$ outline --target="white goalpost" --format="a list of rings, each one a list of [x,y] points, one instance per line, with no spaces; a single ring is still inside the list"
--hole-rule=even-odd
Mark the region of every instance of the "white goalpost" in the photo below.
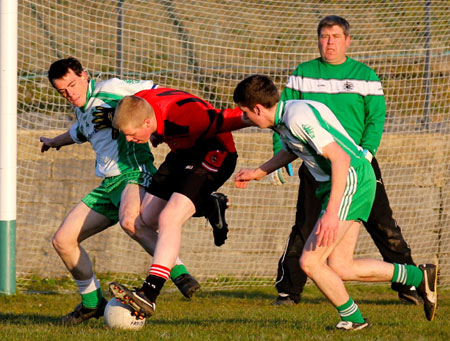
[[[0,0],[0,293],[12,294],[16,293],[16,184],[17,144],[16,124],[17,120],[17,1]]]
[[[190,92],[203,98],[219,108],[233,107],[232,93],[239,80],[253,73],[267,74],[282,88],[297,64],[318,57],[316,26],[322,17],[332,14],[343,16],[350,22],[352,39],[349,55],[373,68],[381,79],[386,97],[387,113],[384,135],[377,155],[394,215],[417,263],[432,261],[436,256],[440,264],[440,285],[450,286],[450,5],[448,1],[395,0],[391,1],[301,1],[203,0],[187,1],[165,0],[38,0],[18,0],[18,14],[17,187],[17,286],[19,290],[32,290],[41,280],[66,278],[68,273],[51,245],[52,236],[67,213],[87,193],[101,183],[94,173],[95,155],[88,144],[70,146],[41,154],[39,136],[56,136],[70,127],[74,120],[73,110],[47,81],[47,69],[54,60],[71,56],[79,59],[91,77],[99,81],[115,77],[132,80],[151,79],[157,84]],[[296,174],[283,186],[274,186],[268,178],[254,184],[244,191],[236,189],[230,180],[219,190],[228,196],[231,204],[226,216],[230,230],[228,239],[222,247],[215,247],[210,226],[203,218],[191,219],[183,228],[182,258],[188,269],[201,283],[204,288],[234,288],[245,285],[273,285],[278,262],[294,221],[299,181]],[[128,285],[145,277],[152,259],[116,225],[83,243],[100,278],[112,278]],[[238,168],[258,165],[272,155],[271,131],[244,130],[234,133],[239,155]],[[363,257],[381,257],[369,235],[362,229],[356,255]],[[153,149],[158,167],[168,150],[166,146]],[[56,286],[54,290],[63,290],[66,286]],[[294,162],[294,170],[298,170],[299,162]]]

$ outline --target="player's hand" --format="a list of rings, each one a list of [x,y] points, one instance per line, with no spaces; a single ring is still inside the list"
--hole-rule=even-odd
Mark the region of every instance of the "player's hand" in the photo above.
[[[244,168],[239,171],[235,176],[234,180],[235,184],[236,187],[239,188],[243,189],[247,187],[248,183],[252,180],[259,180],[257,177],[256,170],[254,169]]]
[[[339,224],[339,219],[337,214],[333,214],[326,211],[322,216],[318,224],[318,227],[315,233],[317,237],[317,247],[328,247],[332,245],[336,240],[338,232]]]
[[[286,167],[280,168],[270,174],[272,183],[275,185],[282,185],[286,183],[287,181],[287,176],[293,176],[293,172],[292,168],[291,163],[290,163],[285,166]]]
[[[40,137],[40,142],[42,142],[41,151],[41,153],[43,153],[51,148],[56,148],[54,149],[59,150],[61,146],[55,146],[53,143],[54,139],[52,138]]]
[[[94,117],[92,121],[94,125],[94,129],[96,132],[103,129],[110,128],[112,129],[111,134],[112,139],[117,139],[119,132],[117,129],[112,126],[112,122],[114,117],[115,108],[108,107],[96,106],[93,115]]]

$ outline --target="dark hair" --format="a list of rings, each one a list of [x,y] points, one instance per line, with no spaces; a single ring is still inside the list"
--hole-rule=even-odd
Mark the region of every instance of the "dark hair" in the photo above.
[[[342,17],[333,15],[332,15],[324,17],[320,22],[319,22],[317,30],[318,37],[320,37],[322,28],[325,27],[330,27],[336,25],[340,26],[341,27],[343,31],[345,36],[349,36],[350,32],[350,25],[347,20]]]
[[[82,72],[83,72],[83,68],[81,64],[77,59],[73,57],[68,57],[70,58],[62,59],[58,60],[52,63],[48,71],[48,79],[53,86],[53,80],[58,79],[62,77],[71,69],[77,76],[81,76]]]
[[[234,90],[233,99],[236,104],[252,109],[258,104],[262,104],[265,108],[269,108],[273,106],[280,100],[280,96],[277,87],[269,77],[264,75],[252,75],[240,82]]]

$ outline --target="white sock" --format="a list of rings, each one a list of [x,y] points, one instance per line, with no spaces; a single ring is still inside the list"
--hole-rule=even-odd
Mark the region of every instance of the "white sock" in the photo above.
[[[80,294],[86,294],[95,291],[100,288],[100,285],[94,273],[93,277],[87,280],[75,280],[76,283],[79,289]]]

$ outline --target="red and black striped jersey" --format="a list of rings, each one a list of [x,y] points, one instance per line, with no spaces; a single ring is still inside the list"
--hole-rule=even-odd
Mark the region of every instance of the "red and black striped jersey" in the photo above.
[[[162,141],[167,143],[173,152],[193,150],[205,150],[222,149],[231,152],[236,152],[236,150],[231,131],[247,127],[241,120],[242,112],[239,108],[222,110],[216,109],[208,102],[198,97],[183,91],[167,88],[158,88],[138,92],[136,96],[144,98],[154,109],[157,122],[157,130],[154,134]]]

